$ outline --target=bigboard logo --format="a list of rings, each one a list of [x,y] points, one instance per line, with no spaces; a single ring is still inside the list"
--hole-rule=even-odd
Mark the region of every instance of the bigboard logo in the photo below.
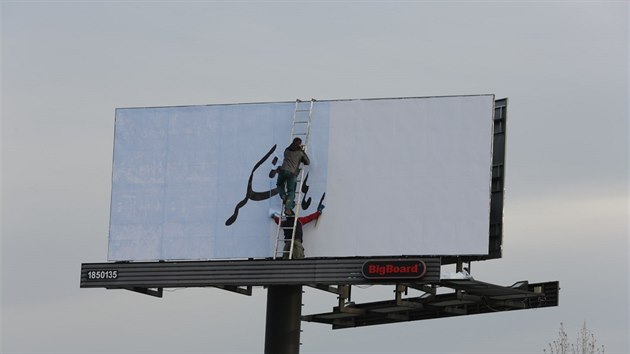
[[[368,261],[363,264],[362,271],[364,277],[368,279],[415,279],[420,278],[426,274],[426,265],[423,261],[416,259],[394,259],[392,260],[378,260]]]

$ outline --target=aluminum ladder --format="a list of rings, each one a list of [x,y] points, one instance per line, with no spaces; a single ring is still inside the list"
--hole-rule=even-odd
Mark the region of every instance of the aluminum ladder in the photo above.
[[[279,254],[282,258],[288,252],[288,259],[293,259],[293,249],[300,210],[303,184],[305,174],[304,167],[300,171],[296,180],[296,207],[294,213],[295,214],[293,225],[287,226],[282,226],[282,219],[285,215],[285,208],[281,201],[281,213],[279,217],[276,234],[276,239],[273,258],[276,259]],[[309,140],[312,116],[315,99],[308,101],[304,101],[296,99],[292,120],[292,126],[291,130],[290,143],[296,138],[301,138],[304,146],[304,152],[307,152]],[[290,240],[290,245],[289,251],[284,251],[284,246],[289,240],[285,240],[284,235],[284,230],[291,230],[292,236]],[[278,249],[279,245],[282,245],[282,249]]]

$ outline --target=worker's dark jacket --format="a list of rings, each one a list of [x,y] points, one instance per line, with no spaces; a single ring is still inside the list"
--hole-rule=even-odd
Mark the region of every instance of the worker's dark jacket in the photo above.
[[[293,175],[297,175],[299,170],[299,165],[301,161],[305,165],[310,165],[310,160],[307,155],[299,146],[296,148],[291,145],[284,151],[284,158],[283,163],[280,169],[287,171]]]

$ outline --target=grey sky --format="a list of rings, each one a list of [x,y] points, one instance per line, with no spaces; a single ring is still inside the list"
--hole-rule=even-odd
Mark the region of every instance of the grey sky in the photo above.
[[[358,2],[160,2],[2,1],[2,304],[1,351],[8,353],[139,353],[160,352],[259,353],[263,348],[266,292],[257,288],[251,298],[212,289],[189,289],[167,292],[161,300],[129,292],[79,288],[80,263],[106,261],[114,114],[115,107],[282,101],[312,97],[323,99],[449,95],[490,93],[509,98],[504,259],[473,264],[473,277],[505,286],[520,280],[561,282],[560,307],[334,331],[322,324],[303,323],[302,353],[539,352],[555,337],[561,320],[573,339],[584,320],[609,353],[628,353],[628,1],[577,2]],[[307,289],[304,313],[328,312],[336,302],[335,296]],[[354,292],[358,301],[381,300],[393,296],[391,288],[374,287]]]

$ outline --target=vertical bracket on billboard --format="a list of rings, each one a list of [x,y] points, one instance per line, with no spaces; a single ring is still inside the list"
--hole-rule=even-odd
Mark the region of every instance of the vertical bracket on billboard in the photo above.
[[[338,308],[339,312],[351,314],[361,315],[365,313],[365,310],[358,309],[353,307],[354,304],[351,300],[351,284],[333,286],[327,285],[314,284],[312,285],[307,285],[311,287],[338,295]]]

